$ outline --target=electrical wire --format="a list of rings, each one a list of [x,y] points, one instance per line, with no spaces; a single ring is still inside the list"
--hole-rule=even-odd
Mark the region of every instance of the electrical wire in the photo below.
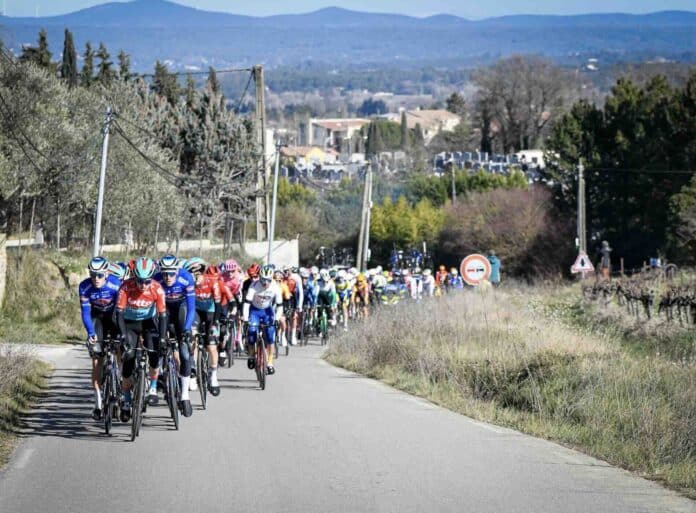
[[[228,68],[230,69],[214,70],[216,74],[221,74],[241,72],[252,72],[255,70],[252,68]],[[200,75],[207,75],[211,72],[207,71],[201,71],[197,72],[168,72],[168,75],[177,76]],[[147,73],[145,74],[138,74],[139,77],[148,78],[153,78],[157,75],[154,73]]]
[[[235,110],[234,111],[235,114],[238,114],[241,107],[245,98],[246,98],[247,93],[252,80],[254,78],[254,74],[253,70],[249,73],[249,78],[247,82],[246,86]]]
[[[172,185],[180,186],[182,179],[164,168],[155,162],[142,151],[124,132],[117,122],[113,122],[114,131],[123,138],[128,145],[133,149],[163,178]]]

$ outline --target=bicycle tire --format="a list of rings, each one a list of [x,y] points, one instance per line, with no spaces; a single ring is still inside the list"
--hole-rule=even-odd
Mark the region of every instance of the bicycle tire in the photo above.
[[[268,365],[267,358],[267,354],[265,348],[263,344],[258,347],[260,347],[261,356],[260,383],[261,390],[264,391],[266,387],[266,383],[267,365]]]
[[[111,372],[108,372],[105,377],[104,384],[102,390],[102,405],[104,422],[105,434],[111,436],[112,418],[111,391],[112,386],[111,383]]]
[[[134,389],[133,402],[131,407],[132,411],[131,440],[132,442],[139,435],[143,414],[143,403],[145,391],[145,372],[144,368],[138,368],[136,376],[136,383]]]
[[[229,368],[234,364],[234,351],[233,353],[234,345],[234,340],[236,336],[234,324],[228,325],[226,340],[225,349],[227,354],[227,358],[226,367]]]
[[[170,358],[168,365],[167,372],[167,401],[172,419],[176,430],[179,430],[179,417],[178,400],[175,382],[177,379],[175,367]]]

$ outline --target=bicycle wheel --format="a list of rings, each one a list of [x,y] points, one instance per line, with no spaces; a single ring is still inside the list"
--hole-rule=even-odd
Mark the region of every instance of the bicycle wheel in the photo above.
[[[111,379],[112,379],[110,370],[106,374],[101,392],[102,394],[102,407],[104,422],[105,433],[111,436],[112,418],[112,407],[111,403],[112,389]]]
[[[176,430],[179,430],[179,419],[178,398],[176,388],[177,377],[174,362],[170,359],[168,361],[166,382],[167,388],[167,401],[171,416]]]
[[[136,378],[133,393],[132,412],[131,441],[134,441],[139,434],[143,415],[143,407],[145,392],[145,383],[146,377],[144,367],[139,367],[136,372]]]
[[[207,355],[207,351],[199,345],[198,348],[198,357],[196,360],[196,378],[201,400],[201,405],[203,409],[206,409],[207,385],[207,370],[205,364],[205,359]]]
[[[229,323],[227,331],[227,338],[225,346],[225,350],[227,354],[227,368],[230,368],[234,363],[234,341],[236,337],[236,323]]]
[[[320,321],[321,343],[322,346],[327,344],[328,338],[328,321],[325,310],[322,314]]]
[[[259,372],[260,374],[260,387],[262,391],[265,390],[266,384],[266,378],[268,361],[267,360],[267,354],[263,343],[258,345],[258,350],[260,354],[256,361],[261,363]]]

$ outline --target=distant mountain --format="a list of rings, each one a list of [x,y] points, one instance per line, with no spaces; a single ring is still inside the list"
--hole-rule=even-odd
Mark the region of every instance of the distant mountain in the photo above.
[[[97,44],[102,40],[114,55],[121,48],[132,55],[136,70],[151,70],[156,59],[169,61],[176,69],[261,63],[271,66],[317,62],[339,67],[369,65],[476,65],[515,53],[543,54],[560,62],[573,63],[587,57],[598,57],[611,62],[650,59],[696,60],[696,12],[667,11],[644,15],[596,14],[573,16],[512,16],[473,21],[449,15],[418,18],[393,14],[364,13],[332,7],[305,14],[256,17],[202,11],[164,0],[137,0],[127,3],[108,3],[60,16],[37,18],[0,17],[0,37],[17,52],[23,43],[35,43],[40,28],[46,28],[56,59],[61,49],[64,28],[72,29],[80,50],[87,40]]]

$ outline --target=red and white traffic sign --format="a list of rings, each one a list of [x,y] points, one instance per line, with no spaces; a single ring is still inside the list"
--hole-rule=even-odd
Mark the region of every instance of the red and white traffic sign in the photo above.
[[[490,277],[491,271],[490,263],[484,255],[478,254],[472,254],[463,259],[460,265],[460,271],[463,281],[469,285],[474,286],[479,285],[482,281],[486,280]]]
[[[595,269],[589,257],[584,251],[580,251],[574,263],[571,268],[571,271],[573,274],[590,272],[594,272]]]

